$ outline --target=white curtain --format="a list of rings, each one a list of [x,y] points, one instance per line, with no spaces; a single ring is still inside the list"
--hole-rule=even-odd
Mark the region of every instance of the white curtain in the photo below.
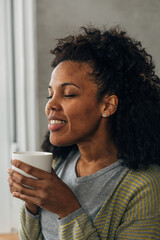
[[[0,79],[0,142],[0,233],[4,233],[17,231],[19,220],[19,207],[22,201],[13,199],[10,194],[7,179],[8,178],[7,169],[10,165],[11,153],[14,151],[33,150],[37,150],[39,145],[38,140],[39,139],[38,132],[39,127],[38,120],[38,105],[37,107],[38,101],[37,87],[36,54],[37,53],[36,46],[36,7],[35,0],[29,0],[25,1],[21,0],[0,0]]]

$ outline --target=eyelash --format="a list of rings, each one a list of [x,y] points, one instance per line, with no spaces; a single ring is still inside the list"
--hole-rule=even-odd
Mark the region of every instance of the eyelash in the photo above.
[[[71,95],[64,95],[64,97],[74,97],[76,95],[73,94],[69,94]]]
[[[64,95],[64,97],[75,97],[75,95],[71,94],[73,95]],[[45,98],[50,99],[52,98],[52,96],[48,96]]]

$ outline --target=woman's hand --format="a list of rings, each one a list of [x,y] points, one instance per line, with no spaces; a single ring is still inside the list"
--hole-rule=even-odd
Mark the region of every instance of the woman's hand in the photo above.
[[[58,214],[60,218],[62,218],[68,215],[74,211],[81,207],[78,201],[73,193],[69,187],[58,177],[53,170],[51,174],[39,169],[26,164],[18,160],[12,160],[12,164],[17,168],[19,168],[29,174],[37,178],[38,179],[34,179],[24,176],[18,172],[10,168],[9,173],[10,177],[9,178],[10,188],[13,196],[20,199],[25,201],[27,207],[30,212],[29,203],[31,203],[35,206],[38,206],[47,210],[54,213]],[[21,184],[23,184],[32,188],[25,187]]]
[[[27,201],[25,201],[25,204],[30,213],[35,214],[33,215],[37,215],[39,212],[39,207],[31,202]],[[16,184],[13,184],[13,180],[14,181],[11,177],[12,176],[9,176],[8,181],[9,182],[10,190],[10,191],[12,194],[17,191]],[[8,173],[9,175],[12,173],[12,169],[10,169],[12,168],[8,169]]]

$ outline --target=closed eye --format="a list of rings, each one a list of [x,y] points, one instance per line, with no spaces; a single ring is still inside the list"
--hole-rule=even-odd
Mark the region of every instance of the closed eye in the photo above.
[[[64,97],[75,97],[77,95],[72,95],[74,94],[70,95],[64,95]]]
[[[65,94],[64,97],[69,98],[75,97],[77,95],[73,94],[67,94],[69,95]],[[50,99],[52,98],[52,96],[48,96],[45,98]]]

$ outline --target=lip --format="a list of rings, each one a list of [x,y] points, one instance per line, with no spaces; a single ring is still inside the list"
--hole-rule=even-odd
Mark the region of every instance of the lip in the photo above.
[[[59,117],[53,115],[49,115],[51,116],[48,116],[48,121],[52,120],[56,120],[65,121],[65,123],[57,124],[50,124],[50,123],[49,121],[48,128],[51,132],[52,131],[56,131],[60,130],[63,126],[66,126],[64,125],[68,122],[67,121]]]
[[[62,129],[64,125],[65,127],[66,121],[65,123],[59,124],[50,124],[49,122],[48,127],[48,129],[51,131],[57,131],[61,129],[61,127]]]

